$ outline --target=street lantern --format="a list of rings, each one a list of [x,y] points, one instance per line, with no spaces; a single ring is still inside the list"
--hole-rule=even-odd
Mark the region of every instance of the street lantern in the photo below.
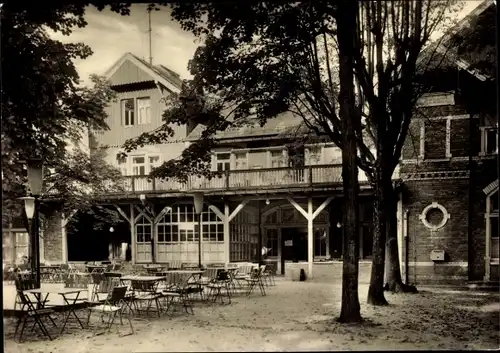
[[[30,190],[31,194],[35,196],[39,196],[42,191],[43,175],[43,161],[40,159],[28,159],[26,164],[27,164],[28,183]]]
[[[201,242],[202,233],[201,230],[201,216],[203,208],[204,198],[204,197],[203,193],[198,192],[193,194],[195,213],[197,214],[198,220],[198,266],[201,270],[202,265],[201,264],[202,253]]]
[[[26,216],[29,220],[33,220],[30,233],[31,255],[31,267],[32,271],[36,276],[36,284],[39,289],[40,287],[40,256],[39,227],[39,201],[38,197],[42,194],[43,178],[43,160],[39,158],[26,159],[28,185],[31,196],[20,198],[24,200]]]
[[[198,192],[193,195],[194,199],[194,201],[195,211],[197,215],[201,215],[203,207],[204,200],[204,196],[203,193]]]
[[[18,199],[23,200],[24,200],[25,212],[28,219],[28,220],[32,220],[34,215],[35,207],[35,198],[30,196],[26,196],[28,197],[22,197]]]

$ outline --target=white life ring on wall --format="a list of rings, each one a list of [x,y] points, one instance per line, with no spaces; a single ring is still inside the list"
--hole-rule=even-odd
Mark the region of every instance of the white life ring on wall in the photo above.
[[[441,228],[444,227],[451,216],[450,215],[444,207],[440,204],[436,202],[433,202],[425,208],[419,216],[419,218],[425,226],[433,231],[436,231]],[[433,209],[438,209],[442,212],[443,216],[443,217],[440,223],[436,225],[434,225],[428,222],[427,217],[428,212]]]

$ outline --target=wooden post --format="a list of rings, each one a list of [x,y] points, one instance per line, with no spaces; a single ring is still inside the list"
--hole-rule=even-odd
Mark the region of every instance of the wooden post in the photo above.
[[[308,199],[308,213],[307,211],[308,217],[308,271],[308,277],[312,277],[312,273],[314,256],[314,243],[313,220],[313,206],[312,199],[310,196]]]
[[[131,253],[131,260],[132,264],[136,264],[136,252],[137,250],[136,245],[135,224],[135,216],[134,207],[131,203],[130,206],[130,221],[129,219],[131,238],[131,248],[132,246]]]
[[[277,228],[278,240],[278,247],[277,252],[278,258],[277,269],[277,273],[283,274],[282,263],[282,242],[281,227],[279,227]]]
[[[334,197],[328,197],[314,212],[313,207],[312,199],[310,196],[308,199],[308,210],[307,212],[298,204],[290,197],[287,197],[288,201],[307,219],[308,223],[308,277],[312,278],[312,274],[314,251],[314,242],[313,221],[324,209],[331,201]]]
[[[229,221],[230,215],[230,210],[228,202],[226,201],[224,205],[224,226],[223,230],[224,234],[224,241],[225,261],[225,265],[227,269],[229,262],[230,264],[230,219]]]

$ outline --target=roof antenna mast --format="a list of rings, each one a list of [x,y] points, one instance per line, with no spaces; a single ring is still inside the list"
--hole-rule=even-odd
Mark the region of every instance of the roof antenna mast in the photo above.
[[[151,8],[148,8],[148,25],[149,43],[149,64],[152,65],[153,58],[152,57],[152,38],[151,19]]]

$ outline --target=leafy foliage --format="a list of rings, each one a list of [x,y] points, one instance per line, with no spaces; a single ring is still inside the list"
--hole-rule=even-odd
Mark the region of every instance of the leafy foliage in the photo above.
[[[22,4],[13,2],[3,4],[1,11],[1,23],[3,35],[2,67],[7,68],[3,70],[2,109],[2,164],[3,220],[7,221],[19,214],[22,206],[16,198],[26,195],[26,169],[19,161],[35,157],[42,158],[47,170],[55,170],[59,173],[64,173],[64,178],[86,179],[85,172],[80,168],[69,168],[71,158],[75,158],[74,163],[82,162],[82,156],[67,157],[68,143],[79,138],[86,127],[106,129],[104,108],[112,97],[111,92],[102,78],[92,77],[94,88],[83,88],[78,86],[79,77],[74,64],[74,59],[84,59],[92,54],[91,48],[82,43],[70,43],[66,44],[48,37],[47,28],[69,35],[74,27],[83,27],[87,24],[84,18],[85,7],[92,3],[66,4]],[[111,10],[123,14],[129,14],[129,4],[111,5]],[[107,6],[96,2],[97,7],[102,10]]]

